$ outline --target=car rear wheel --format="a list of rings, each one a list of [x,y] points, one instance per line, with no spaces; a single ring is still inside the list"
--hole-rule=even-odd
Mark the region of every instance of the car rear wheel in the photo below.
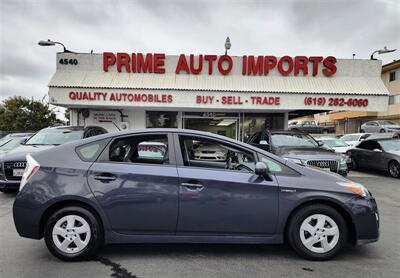
[[[361,133],[365,133],[365,130],[361,129],[360,132]]]
[[[396,161],[391,161],[389,164],[389,173],[392,177],[397,178],[399,178],[400,176],[400,164]]]
[[[345,221],[339,212],[330,206],[319,204],[315,204],[304,207],[297,211],[291,218],[288,229],[287,237],[292,248],[301,256],[307,259],[314,260],[327,260],[332,258],[338,254],[343,248],[347,241],[347,226]]]
[[[381,129],[380,132],[381,133],[385,133],[385,129]]]
[[[102,245],[103,237],[99,222],[91,212],[81,207],[71,207],[73,206],[60,209],[51,216],[46,223],[44,231],[45,242],[50,252],[55,256],[62,260],[69,261],[76,261],[90,258],[98,249]]]

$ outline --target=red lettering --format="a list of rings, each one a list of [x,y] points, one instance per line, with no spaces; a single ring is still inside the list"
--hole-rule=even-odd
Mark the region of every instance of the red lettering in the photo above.
[[[297,76],[301,69],[303,72],[303,76],[308,75],[308,58],[305,56],[296,56],[295,58],[294,75]]]
[[[259,74],[257,75],[262,75],[263,71],[263,67],[264,57],[262,56],[258,56],[257,58],[257,62],[255,62],[255,57],[253,56],[248,56],[248,70],[247,74],[250,75],[254,75]]]
[[[319,64],[323,59],[323,57],[321,56],[311,56],[307,59],[313,63],[313,76],[316,76],[318,73],[318,68]]]
[[[130,56],[126,53],[117,53],[117,71],[120,72],[122,72],[121,71],[122,66],[126,66],[125,67],[126,72],[130,72]]]
[[[195,66],[194,56],[192,53],[190,56],[190,70],[192,74],[197,74],[201,73],[203,66],[203,55],[199,55],[198,62],[198,66],[196,69]]]
[[[189,74],[189,67],[186,60],[186,56],[183,54],[182,53],[179,57],[175,73],[178,74],[183,70],[188,74]]]
[[[265,56],[265,58],[264,75],[268,75],[269,71],[270,70],[271,70],[276,66],[277,62],[277,58],[274,56]]]
[[[327,68],[322,70],[325,75],[327,76],[331,76],[336,73],[337,69],[336,65],[334,64],[337,62],[336,58],[332,56],[328,56],[323,62],[323,65]]]
[[[217,61],[217,55],[205,55],[204,58],[207,62],[208,60],[208,74],[211,75],[212,75],[213,71],[213,63],[216,59]]]
[[[292,57],[288,56],[284,56],[279,60],[278,65],[278,70],[282,75],[286,76],[290,74],[293,70],[294,64],[293,66],[293,61]],[[283,66],[286,61],[288,65],[288,68],[285,70]]]
[[[116,61],[116,58],[114,54],[110,52],[103,52],[103,70],[106,72],[108,72],[108,68],[110,65],[114,65]]]
[[[75,92],[71,91],[69,94],[69,98],[72,100],[75,100],[76,98],[77,97]]]
[[[137,71],[138,73],[142,72],[146,73],[148,72],[152,73],[152,54],[146,54],[146,57],[144,58],[142,53],[138,53],[137,56]]]
[[[221,55],[218,61],[218,68],[219,72],[223,75],[225,75],[229,74],[232,69],[233,65],[233,61],[231,57],[228,55]],[[225,70],[222,65],[225,61],[228,65],[228,66]]]
[[[153,65],[154,73],[165,73],[165,67],[164,69],[165,63],[165,54],[157,53],[155,53],[154,56],[154,61],[153,59],[154,64]]]

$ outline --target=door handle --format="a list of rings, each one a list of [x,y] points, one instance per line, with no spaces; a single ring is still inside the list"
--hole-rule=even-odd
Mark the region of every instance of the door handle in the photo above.
[[[103,174],[97,175],[93,178],[100,181],[109,182],[107,181],[112,181],[116,180],[116,177],[114,175],[106,173],[101,173]]]
[[[204,188],[203,185],[195,183],[181,183],[181,186],[186,187],[188,190],[193,191],[199,191]]]

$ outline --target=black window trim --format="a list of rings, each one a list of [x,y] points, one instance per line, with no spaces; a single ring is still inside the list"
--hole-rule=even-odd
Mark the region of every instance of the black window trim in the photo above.
[[[135,165],[157,166],[164,167],[176,167],[176,157],[174,147],[172,133],[170,132],[141,132],[137,133],[126,134],[122,135],[113,137],[111,139],[96,160],[95,163],[110,163],[114,164]],[[129,162],[109,161],[109,149],[112,143],[116,140],[138,136],[145,136],[148,135],[167,135],[168,145],[168,163],[166,164],[139,163],[137,162]]]
[[[203,138],[210,141],[217,141],[231,146],[234,148],[250,153],[254,156],[255,163],[261,162],[260,155],[266,156],[270,159],[282,166],[283,169],[287,168],[296,173],[296,176],[301,176],[301,173],[285,164],[276,160],[268,155],[269,154],[264,154],[254,150],[240,146],[235,145],[228,141],[218,138],[211,137],[204,135],[195,134],[187,133],[183,133],[175,132],[173,138],[174,142],[176,159],[177,163],[177,167],[187,167],[195,169],[211,170],[222,171],[226,171],[238,173],[242,173],[240,171],[227,169],[210,168],[191,166],[185,166],[184,163],[180,146],[179,136],[196,137]],[[294,176],[286,173],[288,171],[283,171],[281,172],[271,172],[271,174],[279,176]],[[242,172],[245,173],[247,172]]]
[[[257,152],[251,149],[245,149],[241,146],[234,145],[233,143],[219,138],[216,138],[205,135],[180,132],[176,132],[175,134],[174,132],[174,139],[173,137],[175,148],[175,152],[177,164],[178,167],[187,167],[200,169],[204,169],[221,170],[226,171],[241,172],[239,171],[226,169],[210,168],[200,167],[190,166],[186,166],[184,165],[184,161],[182,155],[182,151],[180,147],[180,145],[179,136],[190,137],[202,138],[208,141],[216,141],[221,143],[222,144],[231,146],[233,148],[237,149],[242,150],[245,152],[252,154],[256,162],[257,162],[258,157],[257,156]]]

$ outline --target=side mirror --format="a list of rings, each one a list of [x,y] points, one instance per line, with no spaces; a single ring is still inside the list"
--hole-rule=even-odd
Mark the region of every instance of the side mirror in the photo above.
[[[28,140],[28,138],[23,139],[20,143],[22,145],[24,145]]]
[[[269,168],[268,167],[265,163],[261,162],[257,162],[255,166],[255,174],[261,176],[265,177],[266,176],[267,176],[269,172]]]

